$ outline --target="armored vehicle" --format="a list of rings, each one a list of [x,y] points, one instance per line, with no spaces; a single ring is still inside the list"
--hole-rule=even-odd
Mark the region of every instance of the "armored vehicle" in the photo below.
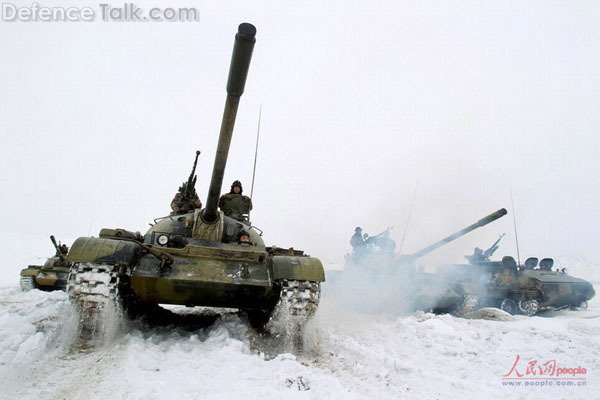
[[[343,305],[364,312],[408,313],[419,310],[441,313],[449,312],[460,315],[466,313],[477,305],[476,293],[469,282],[448,282],[437,275],[425,272],[416,266],[416,260],[444,245],[500,218],[507,213],[505,209],[501,209],[463,229],[412,254],[398,255],[388,250],[392,247],[385,240],[382,247],[376,246],[356,246],[354,252],[347,256],[343,271],[328,271],[328,281],[325,292]]]
[[[68,295],[78,306],[83,317],[93,310],[120,300],[125,308],[131,311],[159,304],[236,308],[246,312],[252,322],[258,325],[265,324],[275,316],[294,322],[296,327],[300,325],[316,311],[320,297],[320,283],[325,280],[322,262],[297,250],[265,246],[261,234],[246,218],[242,221],[228,217],[217,208],[238,106],[245,84],[255,40],[256,29],[252,24],[242,23],[236,34],[227,85],[227,95],[211,180],[205,207],[192,209],[186,212],[176,212],[155,220],[155,224],[143,236],[121,229],[102,229],[98,237],[81,237],[75,241],[67,258],[72,264],[68,284]]]
[[[539,311],[546,309],[560,309],[569,307],[580,308],[587,308],[587,303],[595,294],[592,284],[587,281],[568,275],[565,270],[552,270],[554,262],[552,258],[544,258],[538,263],[538,258],[532,257],[528,258],[523,265],[518,265],[514,258],[510,256],[503,257],[501,261],[490,261],[489,259],[498,247],[501,237],[491,247],[484,252],[476,248],[474,254],[465,256],[470,264],[450,265],[443,265],[437,268],[437,274],[451,281],[468,283],[476,289],[481,306],[497,307],[511,314],[535,315]]]
[[[30,265],[25,269],[20,272],[20,286],[23,291],[37,289],[46,291],[61,290],[65,290],[66,286],[69,269],[71,264],[67,259],[67,254],[68,250],[65,244],[57,243],[54,236],[49,237],[55,249],[55,255],[47,259],[44,265]]]

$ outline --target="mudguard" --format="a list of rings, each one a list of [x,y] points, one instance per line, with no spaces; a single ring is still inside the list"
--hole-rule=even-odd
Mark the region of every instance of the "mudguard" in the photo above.
[[[320,260],[314,257],[282,256],[274,256],[272,260],[273,264],[273,280],[285,279],[302,280],[317,282],[325,281],[325,275],[323,266]]]
[[[33,267],[29,267],[20,271],[20,276],[31,276],[35,277],[40,272],[40,268],[39,267],[31,268]]]
[[[72,263],[88,262],[98,264],[109,264],[114,265],[121,264],[131,265],[135,260],[140,250],[140,246],[133,242],[122,240],[118,240],[102,238],[80,237],[73,244],[67,257],[68,261]]]

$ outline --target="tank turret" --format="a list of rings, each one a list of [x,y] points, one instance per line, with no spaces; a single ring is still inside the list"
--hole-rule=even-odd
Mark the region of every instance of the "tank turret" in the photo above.
[[[478,228],[482,227],[502,217],[507,214],[507,210],[503,208],[481,219],[475,223],[449,236],[426,247],[412,254],[407,256],[413,259],[417,259],[427,254],[428,254],[442,246],[455,240]]]

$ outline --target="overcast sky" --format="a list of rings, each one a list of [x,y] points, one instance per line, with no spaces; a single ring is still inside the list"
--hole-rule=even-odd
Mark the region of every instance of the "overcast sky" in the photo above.
[[[497,255],[516,255],[512,215],[515,211],[522,256],[598,255],[600,110],[600,4],[596,1],[330,1],[176,2],[163,0],[144,3],[144,7],[198,7],[199,22],[150,23],[78,22],[0,22],[0,110],[1,230],[6,234],[55,235],[66,240],[97,233],[103,226],[145,231],[151,219],[168,214],[171,197],[189,173],[196,148],[203,151],[198,164],[198,192],[205,203],[225,97],[225,86],[234,36],[239,22],[251,22],[258,28],[257,41],[244,96],[241,101],[225,177],[224,193],[234,179],[240,179],[249,195],[259,106],[263,107],[252,222],[263,230],[266,243],[305,249],[329,266],[342,263],[356,225],[373,235],[392,225],[392,237],[400,242],[417,182],[418,189],[402,252],[412,253],[500,208],[508,208],[508,216],[422,259],[425,265],[461,260],[474,246],[487,247],[502,233],[508,234]],[[49,2],[41,6],[89,5],[99,14],[99,2]],[[511,208],[509,185],[513,191],[515,210]],[[21,7],[32,2],[12,2]]]

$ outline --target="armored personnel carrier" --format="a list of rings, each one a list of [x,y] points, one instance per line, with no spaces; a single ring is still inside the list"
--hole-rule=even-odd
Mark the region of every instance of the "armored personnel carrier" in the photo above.
[[[37,289],[46,291],[65,290],[69,271],[71,264],[67,259],[67,254],[68,250],[66,245],[57,242],[54,236],[49,237],[55,249],[55,255],[47,259],[44,265],[30,265],[25,269],[20,272],[20,286],[23,291]]]
[[[385,312],[397,314],[408,313],[419,310],[443,313],[463,314],[474,308],[478,301],[476,294],[470,283],[457,281],[450,283],[437,275],[425,272],[416,266],[416,260],[444,245],[500,218],[507,213],[505,209],[500,209],[463,229],[412,254],[399,255],[388,249],[393,248],[385,239],[383,246],[356,246],[354,252],[347,256],[343,271],[328,271],[328,282],[326,286],[326,294],[343,305],[362,312]]]
[[[217,208],[239,101],[243,93],[255,41],[256,28],[250,24],[242,23],[236,34],[227,85],[227,96],[207,200],[205,208],[195,208],[183,213],[176,212],[161,218],[142,236],[122,229],[102,229],[98,238],[82,237],[75,240],[67,259],[72,263],[67,288],[70,297],[78,306],[82,318],[107,304],[120,303],[129,311],[159,304],[235,308],[245,311],[254,325],[266,324],[270,318],[277,317],[293,321],[296,328],[316,311],[320,297],[320,283],[325,280],[323,267],[319,259],[306,255],[302,251],[265,246],[260,233],[245,219],[240,221],[225,215]]]
[[[514,258],[510,256],[503,257],[501,261],[493,261],[489,260],[498,247],[501,238],[484,252],[476,248],[474,254],[465,256],[470,264],[444,265],[437,268],[437,274],[452,282],[464,282],[469,284],[475,289],[483,307],[497,307],[511,314],[522,314],[531,316],[544,309],[560,309],[569,307],[586,309],[589,300],[596,294],[590,282],[568,275],[565,270],[552,270],[554,262],[552,258],[545,258],[538,262],[538,258],[532,257],[528,258],[523,265],[518,265]]]

